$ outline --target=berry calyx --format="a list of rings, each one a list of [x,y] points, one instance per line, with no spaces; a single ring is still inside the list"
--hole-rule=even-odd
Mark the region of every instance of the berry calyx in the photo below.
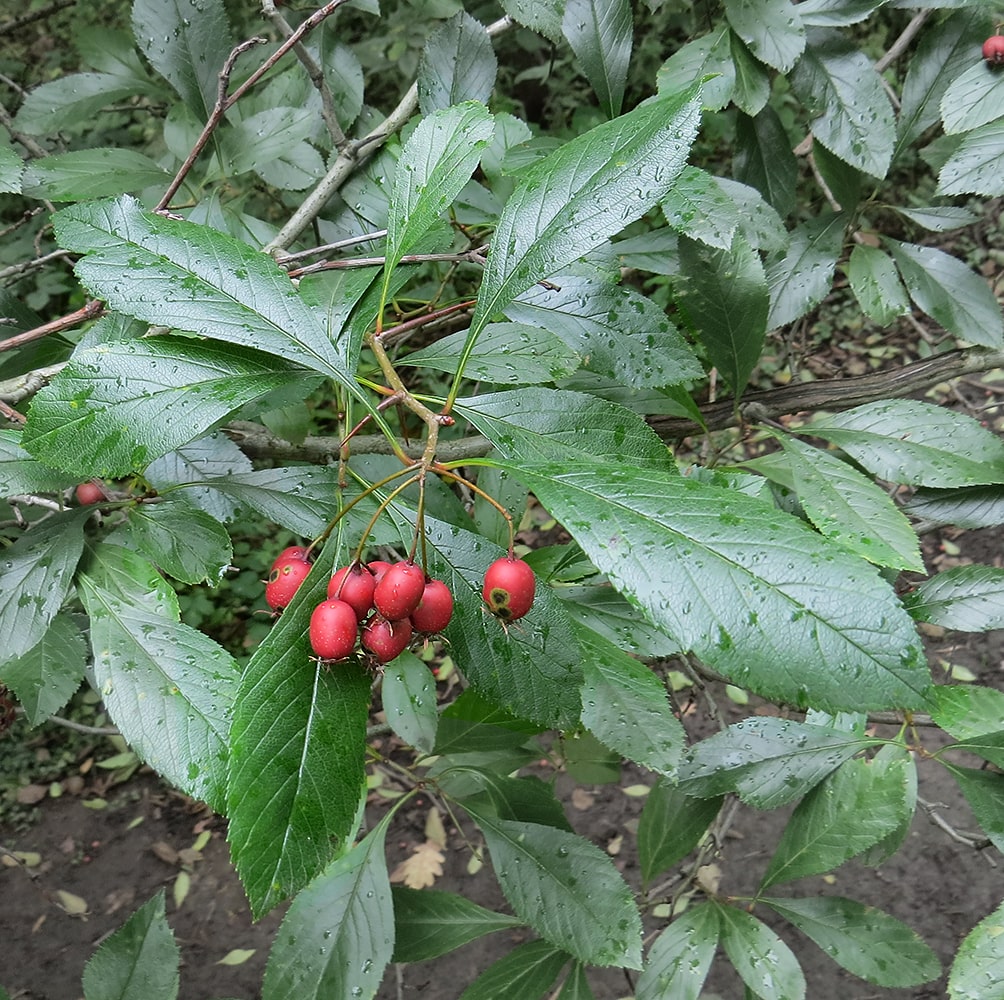
[[[413,562],[401,561],[390,567],[376,585],[373,597],[373,603],[379,613],[387,620],[396,621],[407,618],[418,605],[422,598],[426,582],[424,570]]]
[[[990,37],[983,43],[982,50],[983,57],[986,62],[992,66],[1004,64],[1004,35],[998,34]]]
[[[311,570],[311,563],[301,558],[292,557],[278,563],[272,568],[265,587],[265,597],[266,601],[272,609],[278,611],[283,609],[289,604],[297,590]]]
[[[82,505],[92,505],[101,503],[107,500],[106,494],[101,486],[94,479],[80,484],[76,487],[75,494],[77,501]]]
[[[413,632],[411,621],[407,618],[401,620],[389,621],[379,615],[373,615],[363,628],[361,634],[361,645],[380,663],[388,663],[403,652],[411,640]]]
[[[410,613],[410,620],[415,630],[424,633],[439,633],[446,627],[451,619],[453,611],[453,597],[447,585],[442,580],[432,579],[426,583],[419,605]]]
[[[327,598],[337,598],[349,604],[355,611],[358,622],[362,622],[373,608],[373,598],[376,581],[372,573],[367,567],[356,562],[336,571],[330,579],[327,590]]]
[[[513,621],[525,616],[533,605],[535,590],[535,576],[529,565],[521,559],[504,557],[495,561],[486,571],[482,592],[484,600],[493,613],[505,622]]]
[[[312,648],[321,660],[338,660],[349,656],[355,648],[358,632],[358,621],[355,610],[345,601],[336,599],[327,599],[319,604],[312,612],[309,629],[309,637]]]

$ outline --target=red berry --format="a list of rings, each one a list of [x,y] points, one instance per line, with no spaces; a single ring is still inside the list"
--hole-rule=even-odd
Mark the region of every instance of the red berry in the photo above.
[[[392,564],[382,560],[373,560],[366,565],[373,574],[376,583],[379,583],[388,570],[391,568]]]
[[[311,570],[311,564],[303,559],[291,558],[274,566],[266,583],[265,598],[270,607],[276,610],[282,610],[289,604],[297,590]]]
[[[80,484],[76,487],[75,494],[78,502],[83,505],[89,505],[98,504],[104,502],[107,498],[103,488],[99,485],[97,481],[92,480]]]
[[[409,619],[389,621],[378,615],[373,615],[361,631],[361,645],[372,654],[379,663],[388,663],[402,653],[408,645],[412,637],[412,625]]]
[[[312,613],[309,630],[309,636],[312,647],[317,656],[324,660],[336,660],[349,656],[355,648],[358,635],[358,620],[354,609],[346,601],[335,599],[327,599],[319,604]]]
[[[391,621],[407,618],[418,605],[423,596],[426,580],[425,572],[414,562],[402,561],[391,566],[376,585],[373,597],[374,605],[383,617]]]
[[[363,621],[373,607],[373,595],[376,582],[373,575],[367,567],[357,563],[336,570],[329,581],[327,592],[328,598],[337,598],[349,604],[355,611],[359,622]]]
[[[495,561],[486,571],[483,588],[483,598],[493,613],[505,621],[512,621],[523,617],[528,613],[533,603],[535,590],[535,576],[529,565],[521,559],[504,557]]]
[[[442,631],[450,621],[453,611],[453,597],[445,582],[433,578],[426,583],[421,600],[410,616],[411,623],[416,631],[427,633],[437,633]]]
[[[982,49],[983,58],[991,65],[998,65],[1004,63],[1004,35],[997,34],[988,38],[983,44]]]
[[[298,559],[302,561],[309,561],[308,550],[305,546],[290,546],[281,551],[273,562],[272,569],[280,564],[291,559]]]

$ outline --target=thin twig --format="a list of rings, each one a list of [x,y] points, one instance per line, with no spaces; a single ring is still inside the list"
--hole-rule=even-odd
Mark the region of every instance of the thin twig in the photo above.
[[[6,129],[12,138],[19,143],[33,156],[37,158],[42,158],[49,155],[47,150],[30,137],[20,132],[13,127],[13,118],[4,106],[0,103],[0,122]]]
[[[274,255],[277,263],[283,266],[293,261],[317,255],[348,248],[362,243],[375,241],[386,236],[388,231],[384,228],[370,233],[347,238],[328,244],[293,253],[278,252]]]
[[[46,18],[68,7],[74,6],[78,0],[54,0],[48,6],[22,14],[0,24],[0,37],[12,33],[29,24]]]
[[[383,256],[361,258],[349,258],[332,261],[320,261],[288,272],[291,279],[308,274],[331,270],[337,270],[384,266],[387,258]],[[454,253],[438,253],[403,255],[397,262],[401,264],[417,264],[429,262],[474,263],[483,266],[487,262],[484,255],[485,247]]]
[[[72,328],[103,315],[104,311],[104,303],[98,300],[91,300],[78,310],[45,324],[0,341],[0,352],[13,349],[56,332]]]
[[[931,9],[924,9],[914,16],[884,55],[874,63],[875,70],[880,74],[900,56],[904,53],[931,14]]]
[[[69,257],[69,251],[63,250],[56,250],[42,256],[0,270],[0,280],[19,275],[41,268],[52,262]]]

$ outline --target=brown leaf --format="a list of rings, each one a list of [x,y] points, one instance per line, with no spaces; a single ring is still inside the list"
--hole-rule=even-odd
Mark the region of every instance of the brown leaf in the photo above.
[[[32,784],[18,788],[16,795],[16,801],[21,804],[35,804],[47,797],[49,790],[47,786]]]
[[[165,842],[159,841],[151,844],[151,849],[155,855],[167,864],[174,865],[179,862],[179,852]]]
[[[389,877],[390,882],[399,882],[412,889],[421,889],[434,885],[435,878],[443,874],[444,855],[436,844],[431,841],[427,841],[415,847],[412,855],[399,863]]]

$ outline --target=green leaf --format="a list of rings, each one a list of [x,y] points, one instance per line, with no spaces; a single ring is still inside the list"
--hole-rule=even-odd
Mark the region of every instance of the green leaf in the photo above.
[[[701,83],[702,107],[706,110],[719,110],[725,107],[733,96],[736,80],[736,68],[733,62],[730,42],[732,34],[726,26],[720,25],[706,35],[689,39],[675,49],[658,70],[656,77],[656,84],[658,92],[678,90],[684,83]],[[701,224],[696,218],[694,223]]]
[[[1004,767],[1004,731],[997,731],[983,734],[951,744],[950,749],[957,749],[972,753],[991,763],[998,768]],[[1000,727],[1002,721],[998,720],[995,725]]]
[[[762,890],[774,884],[828,871],[868,849],[898,828],[907,812],[902,775],[908,760],[867,760],[859,758],[844,763],[810,791],[797,806],[784,830],[761,884]]]
[[[582,690],[582,723],[605,745],[627,759],[668,777],[674,777],[685,740],[685,734],[669,703],[665,687],[649,668],[624,652],[612,642],[585,628],[578,628],[577,635],[584,654],[582,665],[585,679]]]
[[[394,812],[390,811],[360,843],[335,861],[294,899],[281,924],[270,953],[262,988],[262,1000],[346,1000],[375,996],[394,949],[394,913],[385,857],[385,835]]]
[[[555,381],[572,373],[580,364],[579,356],[547,329],[514,323],[495,323],[485,327],[473,351],[469,356],[465,371],[469,378],[496,384],[528,385]],[[402,363],[412,366],[453,373],[457,370],[466,333],[462,331],[445,337],[431,345],[407,356]]]
[[[69,475],[45,465],[35,459],[21,447],[22,431],[11,428],[1,428],[0,433],[0,495],[7,498],[15,495],[62,491],[76,485],[81,477]]]
[[[180,951],[166,919],[164,893],[162,889],[103,942],[84,968],[82,985],[86,1000],[173,1000],[178,996]]]
[[[590,731],[585,729],[573,734],[565,734],[561,744],[561,753],[565,770],[573,780],[579,784],[601,785],[618,783],[621,779],[622,765],[622,756],[601,743]]]
[[[196,584],[203,581],[217,585],[234,557],[229,533],[215,518],[182,499],[169,499],[160,503],[134,505],[128,509],[128,523],[137,548],[163,569],[165,573],[185,583]]]
[[[688,909],[663,930],[651,946],[645,967],[638,980],[635,1000],[698,1000],[718,946],[720,923],[717,907],[710,903],[702,903]]]
[[[737,397],[741,395],[760,356],[766,330],[769,302],[768,288],[760,258],[741,234],[736,234],[727,250],[712,250],[682,236],[680,242],[681,281],[676,285],[677,300],[706,350],[711,364],[718,368]]]
[[[959,785],[981,828],[998,851],[1004,852],[1004,777],[1001,773],[952,765],[949,770]]]
[[[22,190],[22,182],[26,166],[25,162],[10,144],[10,139],[0,140],[0,193],[21,194]]]
[[[996,730],[1004,717],[1004,692],[982,686],[960,685],[936,685],[931,690],[928,702],[930,714],[934,722],[957,739],[973,738]]]
[[[796,64],[805,47],[805,31],[797,10],[785,0],[726,0],[725,11],[729,24],[757,59],[786,74]]]
[[[883,987],[902,988],[918,985],[938,977],[941,970],[937,954],[907,925],[876,908],[842,897],[820,896],[813,898],[763,898],[758,900],[777,912],[805,934],[839,965],[860,978]]]
[[[798,8],[803,23],[808,26],[835,27],[859,23],[888,1],[886,0],[803,0]]]
[[[721,796],[704,799],[691,797],[662,778],[653,787],[646,798],[638,826],[637,841],[642,878],[647,883],[688,855],[698,844],[717,815],[724,800]]]
[[[980,565],[966,565],[951,568],[924,582],[916,590],[904,595],[904,604],[915,619],[958,631],[981,632],[1004,627],[1004,569]]]
[[[811,521],[820,532],[851,552],[878,565],[921,573],[925,572],[916,534],[909,522],[884,491],[846,462],[830,452],[806,444],[791,436],[777,433],[776,437],[789,461],[799,501]]]
[[[1004,902],[995,911],[977,924],[964,939],[955,956],[948,981],[948,995],[951,1000],[1004,1000]]]
[[[798,961],[789,948],[771,929],[751,914],[735,907],[715,903],[720,922],[721,944],[739,975],[749,990],[757,996],[768,996],[775,1000],[804,1000],[806,987],[804,976]]]
[[[639,388],[660,387],[703,377],[703,368],[682,335],[653,301],[629,287],[614,284],[597,273],[572,272],[555,276],[556,287],[535,286],[506,307],[506,314],[519,322],[546,329],[563,340],[567,347],[579,355],[584,369],[602,375],[609,375],[626,385]]]
[[[917,803],[918,785],[918,776],[916,762],[912,753],[901,743],[888,743],[879,749],[873,760],[885,765],[890,763],[897,768],[903,788],[905,806],[900,812],[899,822],[896,828],[878,841],[861,856],[861,863],[874,867],[881,865],[899,850],[910,831]]]
[[[938,490],[917,489],[903,510],[912,516],[941,524],[950,524],[969,529],[992,527],[1004,523],[1004,488],[997,485]]]
[[[0,634],[5,637],[0,663],[22,656],[42,641],[56,615],[71,592],[74,571],[83,551],[83,524],[92,512],[88,508],[60,513],[35,525],[4,550],[0,564]]]
[[[566,953],[556,949],[545,941],[530,941],[516,946],[505,956],[494,963],[466,988],[459,1000],[496,1000],[503,996],[518,997],[522,1000],[540,1000],[551,988],[569,957]]]
[[[855,47],[854,42],[837,31],[829,29],[813,29],[808,34],[809,43],[803,56],[789,78],[792,90],[813,117],[810,125],[814,139],[843,161],[873,177],[881,179],[885,176],[891,161],[896,138],[895,116],[881,78],[867,55]]]
[[[952,134],[966,132],[988,124],[999,118],[1004,104],[1004,79],[983,61],[977,61],[949,83],[941,98],[940,109],[943,127],[946,134]]]
[[[68,616],[57,615],[39,642],[24,654],[5,663],[0,671],[0,679],[17,697],[32,727],[39,725],[64,706],[80,685],[87,665],[84,639],[74,619]]]
[[[896,206],[895,210],[901,215],[920,226],[934,232],[947,232],[973,224],[978,221],[979,217],[965,207],[952,206],[924,206],[909,208],[902,206]]]
[[[115,195],[157,185],[166,186],[172,176],[147,156],[137,151],[121,148],[98,148],[58,154],[32,161],[25,172],[22,191],[28,197],[49,199],[55,201],[74,201]]]
[[[773,809],[805,794],[829,774],[859,752],[880,742],[817,725],[771,718],[750,718],[730,726],[723,732],[699,742],[686,754],[680,769],[679,789],[688,796],[714,797],[733,791],[746,803],[758,809]]]
[[[285,272],[269,257],[228,236],[206,227],[143,211],[136,201],[126,195],[115,201],[88,202],[63,209],[52,218],[60,245],[86,255],[75,265],[79,279],[113,308],[153,324],[167,326],[213,339],[254,348],[334,378],[358,397],[361,393],[331,343],[317,315],[299,297]]]
[[[884,326],[889,324],[898,316],[906,314],[910,308],[909,299],[894,265],[889,256],[876,248],[861,244],[854,246],[845,269],[852,289],[863,311],[875,322]]]
[[[1004,324],[999,306],[985,280],[969,268],[959,259],[936,248],[906,243],[886,237],[885,242],[896,262],[911,297],[920,309],[932,317],[949,332],[972,343],[995,348],[1004,347]]]
[[[501,0],[501,6],[515,21],[528,27],[554,42],[559,42],[562,37],[561,29],[563,5],[560,0]]]
[[[420,110],[424,116],[465,101],[476,101],[487,104],[494,88],[498,65],[492,43],[483,24],[466,12],[460,11],[434,31],[426,43],[419,64],[417,81]]]
[[[687,91],[655,99],[568,142],[522,174],[497,223],[468,338],[471,344],[485,325],[520,293],[602,244],[664,198],[683,168],[698,125],[699,109],[696,87]]]
[[[598,98],[601,110],[610,119],[621,113],[632,48],[633,24],[630,0],[566,0],[562,28],[562,32]]]
[[[878,478],[891,482],[916,484],[937,487],[952,487],[1004,482],[1004,445],[998,437],[967,415],[921,401],[901,399],[869,403],[838,414],[828,414],[807,426],[806,432],[837,445]]]
[[[105,591],[109,591],[125,603],[144,608],[147,612],[176,622],[180,620],[180,608],[177,593],[163,577],[155,565],[133,549],[109,542],[102,541],[90,545],[83,566],[89,578]]]
[[[104,589],[85,573],[80,575],[81,596],[90,617],[94,680],[108,710],[126,740],[147,763],[184,792],[209,804],[216,812],[224,812],[228,733],[238,677],[235,660],[211,639],[192,628],[149,611]]]
[[[997,197],[1004,193],[1004,187],[998,167],[1004,154],[1004,122],[998,121],[981,127],[967,134],[954,152],[940,169],[937,195],[980,194],[990,197]]]
[[[28,93],[14,120],[14,128],[32,135],[44,135],[75,127],[92,125],[97,112],[111,104],[141,96],[162,100],[163,96],[163,84],[140,76],[87,72],[71,74],[39,86]]]
[[[730,31],[729,49],[734,69],[735,82],[732,94],[732,99],[738,109],[748,116],[758,116],[765,108],[770,96],[771,83],[770,78],[763,65],[759,62],[736,34]]]
[[[312,660],[307,633],[311,611],[324,596],[335,556],[336,544],[327,545],[311,573],[253,655],[240,682],[230,735],[231,753],[228,781],[229,837],[232,855],[256,918],[285,898],[298,892],[326,866],[337,849],[345,849],[354,830],[364,778],[365,734],[370,698],[370,675],[352,661],[328,671]]]
[[[842,215],[828,215],[801,223],[792,231],[789,244],[783,256],[777,257],[767,264],[766,275],[771,295],[771,306],[767,321],[767,329],[773,329],[795,321],[817,305],[830,292],[834,271],[841,252],[847,216]]]
[[[556,1000],[595,1000],[594,996],[587,977],[586,968],[582,963],[575,961]]]
[[[654,627],[643,615],[640,610],[609,585],[563,586],[555,590],[556,595],[566,602],[566,609],[573,622],[608,640],[626,653],[645,658],[664,657],[680,651],[678,644],[664,632]]]
[[[795,206],[795,187],[799,169],[783,124],[774,109],[767,105],[754,116],[738,114],[736,127],[735,179],[759,191],[768,204],[782,217],[787,216]]]
[[[219,85],[219,74],[233,46],[230,26],[221,0],[136,0],[133,9],[133,28],[138,46],[154,68],[167,80],[200,122],[207,121],[216,101]]]
[[[538,824],[500,819],[481,809],[475,809],[469,799],[465,804],[483,831],[501,888],[517,916],[534,928],[541,937],[586,963],[599,966],[620,965],[636,969],[641,967],[641,923],[632,893],[615,868],[609,856],[587,840],[571,833]]]
[[[523,481],[580,544],[588,557],[621,591],[645,610],[651,620],[736,684],[771,699],[832,710],[921,705],[930,677],[912,622],[889,587],[872,568],[823,539],[795,519],[740,493],[656,470],[577,463],[569,471],[568,464],[511,467],[512,474]]]
[[[388,664],[384,672],[382,688],[382,700],[388,723],[396,734],[408,744],[427,753],[431,753],[435,744],[438,718],[436,702],[436,685],[428,666],[412,653],[406,651]]]
[[[324,162],[320,153],[307,141],[316,127],[317,117],[315,110],[309,107],[268,107],[245,118],[218,133],[219,167],[208,172],[211,179],[236,176],[253,170],[268,183],[287,190],[300,191],[310,186],[324,174]]]
[[[448,892],[428,889],[416,890],[394,885],[392,889],[395,929],[394,962],[418,962],[436,958],[487,934],[500,930],[521,926],[522,922],[516,918],[486,909],[463,896]]]

